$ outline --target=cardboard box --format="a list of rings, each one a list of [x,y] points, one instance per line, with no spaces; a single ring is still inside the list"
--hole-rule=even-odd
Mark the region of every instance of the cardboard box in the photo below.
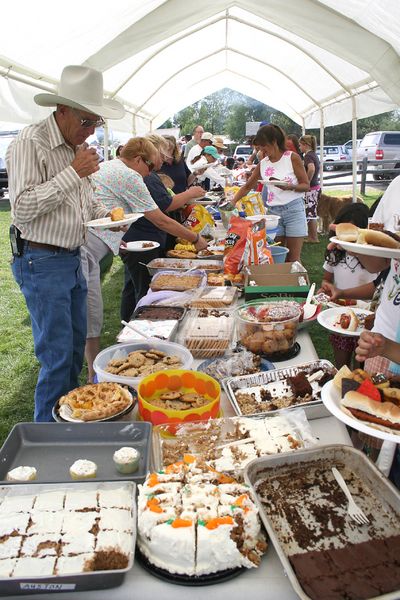
[[[245,276],[245,301],[253,300],[258,298],[279,296],[302,297],[306,298],[310,285],[309,277],[306,270],[299,272],[291,272],[293,263],[277,263],[270,265],[253,265],[248,268],[250,273]],[[250,285],[250,281],[255,282],[257,285]]]

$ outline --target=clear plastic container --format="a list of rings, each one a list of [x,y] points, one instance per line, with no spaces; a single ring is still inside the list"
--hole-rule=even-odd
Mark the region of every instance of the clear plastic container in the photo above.
[[[245,348],[255,353],[268,355],[278,352],[286,352],[292,348],[296,340],[299,320],[301,313],[301,308],[297,303],[288,301],[276,302],[259,301],[257,302],[245,304],[236,310],[236,322],[238,338]]]
[[[232,342],[234,327],[234,312],[220,309],[201,309],[197,310],[191,310],[184,323],[178,338],[180,343],[189,349],[194,358],[211,358],[223,356],[231,346]]]
[[[219,286],[215,287],[207,286],[198,291],[198,293],[193,298],[190,303],[191,308],[227,308],[232,307],[233,303],[236,301],[238,293],[238,288],[231,286]]]

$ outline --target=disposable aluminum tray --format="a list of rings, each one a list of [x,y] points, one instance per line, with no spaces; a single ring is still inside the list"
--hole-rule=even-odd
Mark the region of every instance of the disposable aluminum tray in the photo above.
[[[170,307],[164,306],[149,305],[145,305],[140,307],[135,310],[132,316],[132,319],[137,320],[141,320],[141,314],[145,316],[147,320],[153,321],[157,321],[160,319],[155,319],[152,316],[152,312],[158,313],[170,310]],[[181,315],[175,319],[180,322],[183,320],[186,314],[187,310],[185,307],[173,307],[173,310]],[[169,320],[165,318],[161,320]]]
[[[253,374],[224,379],[223,385],[229,399],[237,415],[250,416],[255,416],[261,413],[244,414],[237,400],[236,395],[237,391],[250,394],[254,393],[258,401],[261,401],[260,392],[262,388],[274,388],[278,397],[280,389],[284,393],[285,386],[284,381],[288,376],[294,376],[300,371],[306,369],[314,369],[329,370],[335,368],[328,360],[320,360],[280,369],[261,372]],[[291,409],[300,407],[305,410],[308,419],[313,419],[322,418],[330,416],[329,412],[325,407],[320,397],[320,389],[316,381],[311,384],[315,392],[319,395],[318,399],[303,403],[298,403],[292,406],[286,408]],[[283,409],[262,412],[261,414],[273,414],[278,412]]]
[[[0,479],[5,480],[8,471],[18,466],[27,465],[37,468],[37,481],[41,483],[71,482],[69,468],[77,459],[86,459],[94,461],[98,465],[97,478],[101,480],[115,481],[130,480],[139,483],[143,482],[149,469],[151,454],[151,424],[146,422],[99,422],[95,423],[20,423],[14,426],[0,451]],[[140,460],[138,470],[131,474],[121,474],[116,470],[113,460],[113,452],[124,446],[131,446],[140,452]],[[18,482],[11,485],[23,485]]]
[[[135,501],[136,493],[136,484],[132,482],[113,483],[105,481],[87,482],[66,483],[61,486],[57,484],[43,484],[33,483],[16,486],[3,484],[0,488],[0,498],[6,494],[15,496],[30,495],[48,491],[77,490],[86,492],[92,490],[111,490],[127,486],[132,496],[132,511],[134,527],[132,535],[132,547],[127,568],[121,569],[86,572],[68,575],[32,576],[25,578],[0,578],[0,596],[8,597],[12,595],[33,595],[37,593],[57,593],[70,591],[81,592],[92,590],[112,588],[121,585],[127,572],[133,567],[136,541],[136,505]]]
[[[158,258],[152,260],[147,264],[147,268],[151,276],[163,270],[167,270],[179,272],[183,272],[193,268],[207,270],[205,271],[219,272],[223,270],[223,264],[222,260],[216,261],[212,259],[215,264],[212,268],[206,269],[205,267],[211,264],[209,259],[205,258],[201,259],[188,259],[166,258]]]
[[[278,478],[286,473],[292,478],[291,468],[302,466],[306,469],[309,462],[322,460],[327,466],[322,470],[321,486],[307,487],[307,497],[315,498],[320,514],[324,513],[324,523],[329,523],[325,512],[331,510],[333,519],[344,519],[345,528],[325,529],[325,535],[320,538],[313,549],[318,550],[342,547],[345,542],[356,543],[373,539],[375,530],[380,539],[400,534],[400,493],[369,459],[364,453],[349,446],[341,445],[326,445],[294,452],[258,458],[247,465],[244,471],[244,481],[253,489],[255,498],[259,508],[261,518],[289,579],[295,591],[302,600],[311,600],[303,590],[292,567],[288,557],[302,551],[297,544],[291,527],[292,523],[280,506],[276,509],[271,508],[271,515],[268,514],[257,490],[259,483],[267,478],[276,489]],[[330,471],[333,466],[337,467],[347,482],[354,476],[356,480],[350,489],[361,508],[369,517],[370,523],[369,527],[356,525],[347,514],[347,502],[344,496],[343,505],[333,507],[324,501],[323,480],[329,477],[330,481],[335,481]],[[400,590],[371,598],[369,600],[398,600],[400,596]],[[310,523],[310,530],[316,530],[315,515],[302,512],[302,516],[306,523]],[[285,487],[285,495],[290,501],[289,493]]]

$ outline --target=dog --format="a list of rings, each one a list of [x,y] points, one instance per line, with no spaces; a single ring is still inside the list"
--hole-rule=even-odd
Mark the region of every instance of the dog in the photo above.
[[[329,225],[334,222],[339,211],[343,206],[352,202],[352,196],[345,196],[337,197],[321,193],[318,203],[317,212],[321,226],[321,233],[325,234],[329,234]],[[356,201],[360,203],[364,203],[361,197],[358,195]]]

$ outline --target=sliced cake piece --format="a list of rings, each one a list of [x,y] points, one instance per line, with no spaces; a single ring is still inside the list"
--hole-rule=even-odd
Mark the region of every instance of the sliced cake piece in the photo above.
[[[95,547],[96,552],[103,551],[105,552],[110,551],[118,551],[125,555],[129,555],[133,550],[133,539],[131,534],[125,532],[109,531],[99,531],[97,535],[96,548]]]
[[[36,534],[25,537],[22,545],[21,554],[23,556],[39,557],[50,556],[57,556],[61,534],[50,533],[48,534]]]
[[[4,498],[0,506],[0,516],[4,513],[8,514],[13,512],[17,513],[22,512],[28,512],[32,509],[34,502],[36,498],[36,495],[14,495],[16,496],[9,495]]]
[[[19,536],[5,536],[0,539],[0,559],[2,559],[18,557],[22,542],[23,537]]]
[[[93,559],[94,555],[91,553],[84,554],[80,554],[76,556],[60,556],[57,560],[55,571],[57,575],[73,574],[77,573],[81,573],[86,571],[90,571],[90,565]]]
[[[0,562],[0,578],[6,578],[11,577],[13,571],[17,560],[16,558],[8,558],[6,559],[1,559]]]
[[[61,555],[66,556],[90,553],[94,551],[96,539],[94,534],[88,532],[82,531],[78,533],[75,531],[70,531],[63,534],[61,540],[62,544],[61,549]]]
[[[130,509],[132,508],[133,500],[131,491],[126,487],[122,487],[114,489],[98,490],[98,503],[100,507],[111,508],[117,508]]]
[[[95,525],[99,515],[96,511],[82,512],[72,512],[72,511],[64,514],[62,529],[63,533],[71,532],[76,534],[74,535],[79,535],[82,533],[92,532],[91,531]]]
[[[53,574],[56,558],[47,556],[47,557],[36,558],[30,557],[24,557],[17,559],[17,561],[12,576],[20,578],[47,576]]]
[[[7,514],[0,514],[0,539],[4,536],[15,535],[19,534],[20,535],[26,533],[30,517],[29,514],[23,513],[16,513],[12,512]]]
[[[68,491],[65,498],[65,509],[73,511],[86,510],[96,510],[98,506],[97,494],[97,490],[85,490],[84,492],[78,491]]]
[[[131,511],[126,510],[122,509],[108,508],[101,508],[99,515],[100,519],[98,523],[100,530],[113,530],[131,532],[133,531],[133,520],[132,516]]]
[[[63,512],[36,511],[35,508],[31,513],[30,519],[31,521],[29,528],[26,532],[30,535],[34,534],[53,533],[60,533],[61,531],[63,520]],[[29,515],[26,515],[28,518],[29,520]]]

